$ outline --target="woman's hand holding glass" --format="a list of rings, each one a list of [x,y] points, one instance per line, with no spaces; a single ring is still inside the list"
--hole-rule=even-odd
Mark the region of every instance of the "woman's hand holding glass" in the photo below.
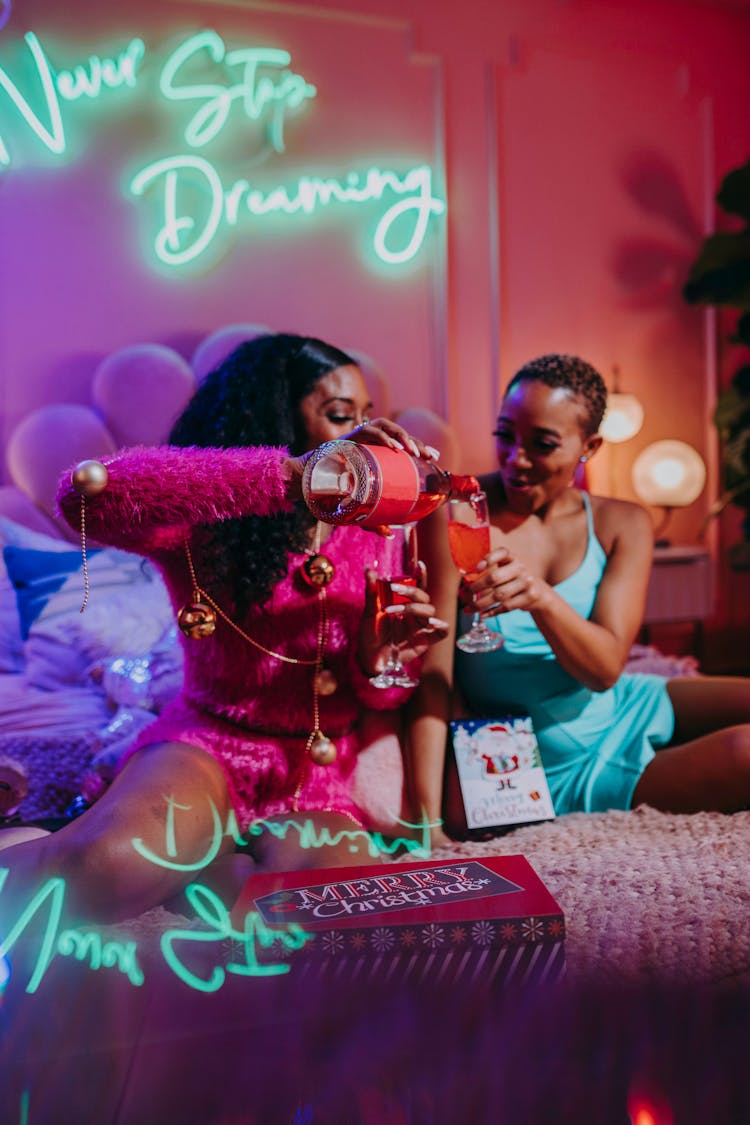
[[[448,632],[448,623],[435,617],[435,608],[420,583],[423,577],[423,566],[417,559],[416,532],[414,524],[390,529],[398,544],[391,575],[385,576],[373,570],[367,573],[367,599],[360,644],[360,658],[364,667],[381,668],[369,681],[378,688],[416,686],[417,681],[405,666],[425,653],[429,646],[444,638]]]
[[[455,566],[463,576],[469,579],[475,578],[479,567],[490,551],[490,523],[486,495],[480,491],[468,500],[452,499],[448,506],[448,530],[450,550]],[[497,633],[491,632],[481,620],[480,608],[475,603],[471,629],[457,638],[456,644],[462,651],[473,653],[493,651],[503,646],[503,638]]]
[[[542,607],[550,587],[543,579],[529,574],[524,564],[516,558],[504,547],[498,547],[491,551],[479,565],[476,573],[466,587],[471,596],[474,609],[484,618],[517,609],[530,612]]]

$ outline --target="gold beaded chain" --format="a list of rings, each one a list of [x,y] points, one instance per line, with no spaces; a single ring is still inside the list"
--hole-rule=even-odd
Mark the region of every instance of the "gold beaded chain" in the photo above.
[[[185,635],[198,639],[214,632],[215,617],[219,617],[250,645],[272,658],[289,664],[313,667],[313,726],[306,740],[305,749],[307,756],[318,765],[328,766],[337,756],[336,745],[320,730],[320,694],[329,694],[336,689],[335,679],[330,671],[323,669],[323,660],[329,636],[329,621],[326,591],[326,586],[333,578],[333,565],[326,557],[319,554],[320,540],[320,523],[316,527],[315,548],[301,570],[304,581],[318,589],[319,615],[315,659],[296,658],[270,650],[252,637],[220,607],[216,601],[199,584],[189,543],[185,539],[184,546],[192,587],[193,602],[181,610],[178,616],[178,624]],[[295,801],[301,788],[304,772],[295,792]]]
[[[90,590],[90,577],[89,573],[86,531],[86,498],[85,494],[81,494],[80,507],[80,532],[82,563],[82,570],[84,585],[84,590],[82,603],[79,612],[83,613],[88,605]]]
[[[325,587],[321,587],[318,592],[320,612],[318,634],[318,651],[314,659],[297,658],[276,652],[267,648],[244,631],[238,623],[234,621],[198,583],[191,551],[186,540],[184,546],[193,589],[193,597],[196,605],[202,601],[209,605],[220,618],[248,643],[257,649],[277,660],[294,665],[317,666],[327,643],[329,629]]]
[[[86,498],[95,496],[106,488],[108,481],[108,471],[106,466],[101,462],[89,459],[78,463],[74,468],[71,474],[71,483],[73,487],[80,495],[80,533],[84,590],[83,600],[79,612],[83,613],[87,607],[90,591],[90,581],[88,561],[86,519]]]
[[[178,626],[186,636],[197,639],[213,634],[217,615],[249,644],[272,658],[289,664],[313,667],[313,728],[307,738],[305,748],[309,759],[319,765],[328,766],[337,756],[336,746],[320,729],[319,695],[333,693],[337,687],[334,675],[322,666],[329,635],[329,619],[326,594],[326,587],[334,578],[334,567],[330,560],[320,553],[321,525],[319,521],[315,531],[314,548],[300,570],[303,580],[318,591],[319,615],[315,659],[307,659],[291,657],[268,649],[243,630],[198,583],[190,547],[186,539],[184,545],[193,591],[193,603],[182,608],[178,615]],[[87,544],[86,513],[86,498],[95,496],[108,486],[108,469],[103,463],[95,460],[86,460],[79,463],[71,473],[71,483],[81,497],[80,526],[84,595],[80,613],[84,612],[88,603],[90,590]],[[304,780],[304,767],[295,794],[295,805]]]

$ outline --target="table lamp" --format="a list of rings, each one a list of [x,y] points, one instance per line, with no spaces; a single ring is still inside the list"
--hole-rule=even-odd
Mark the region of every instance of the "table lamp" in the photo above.
[[[635,492],[644,503],[663,509],[663,515],[655,529],[656,546],[668,546],[670,541],[662,538],[671,518],[674,508],[688,506],[699,496],[705,486],[706,472],[704,462],[696,450],[687,443],[677,440],[661,440],[648,446],[637,456],[632,469],[632,481]]]
[[[613,366],[613,390],[607,395],[607,407],[599,429],[599,434],[613,447],[609,452],[608,462],[609,470],[609,495],[617,496],[617,482],[618,472],[614,447],[629,440],[640,431],[644,418],[644,411],[641,402],[634,394],[620,391],[619,382],[619,367]]]
[[[619,368],[615,366],[613,370],[613,390],[607,395],[607,408],[598,432],[609,442],[616,443],[627,441],[640,431],[644,418],[644,412],[642,404],[634,394],[621,391],[619,385]]]

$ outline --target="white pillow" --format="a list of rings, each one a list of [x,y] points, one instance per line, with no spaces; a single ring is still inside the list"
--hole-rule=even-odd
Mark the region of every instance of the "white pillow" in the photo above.
[[[86,682],[93,666],[115,656],[136,656],[151,649],[173,622],[173,611],[164,584],[152,564],[138,556],[111,548],[89,549],[90,596],[86,611],[80,613],[84,591],[81,555],[73,545],[23,530],[24,535],[12,532],[14,541],[7,541],[3,552],[8,575],[15,597],[16,627],[22,639],[25,676],[32,685],[49,690]],[[0,520],[0,535],[8,521]]]

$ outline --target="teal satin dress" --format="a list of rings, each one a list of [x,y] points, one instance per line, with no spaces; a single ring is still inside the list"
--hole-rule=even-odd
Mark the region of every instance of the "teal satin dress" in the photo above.
[[[658,748],[670,742],[674,729],[674,714],[663,676],[624,673],[612,688],[598,693],[583,686],[563,669],[529,613],[517,609],[485,620],[488,627],[504,636],[505,646],[492,653],[468,654],[456,650],[456,681],[468,706],[476,715],[491,717],[509,713],[527,713],[532,720],[556,813],[630,808],[636,783]],[[583,493],[588,529],[587,552],[578,570],[553,588],[584,618],[590,617],[606,563],[606,555],[595,534],[589,497]],[[461,613],[459,631],[468,630],[471,617]]]

